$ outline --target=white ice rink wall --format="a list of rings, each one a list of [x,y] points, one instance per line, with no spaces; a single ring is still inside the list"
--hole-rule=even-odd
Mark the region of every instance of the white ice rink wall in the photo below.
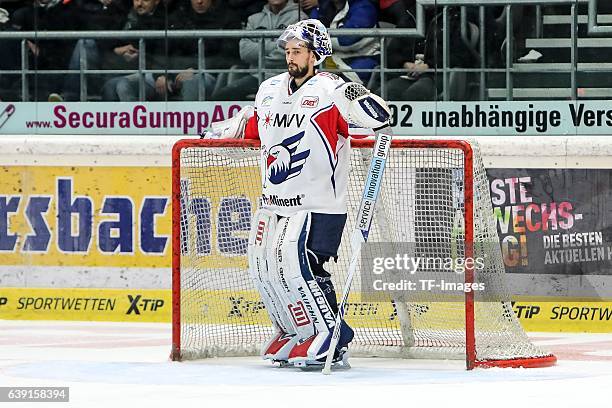
[[[180,137],[168,136],[22,136],[3,135],[0,139],[0,318],[137,321],[170,321],[171,256],[171,232],[170,173],[172,144]],[[489,177],[493,202],[510,282],[524,295],[515,305],[515,310],[528,330],[576,331],[612,331],[612,303],[601,300],[612,299],[612,138],[604,136],[498,136],[475,136],[480,145]],[[530,293],[535,286],[540,291]]]

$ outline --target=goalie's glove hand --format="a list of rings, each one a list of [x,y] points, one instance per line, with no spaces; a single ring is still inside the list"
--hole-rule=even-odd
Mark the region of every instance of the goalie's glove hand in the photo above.
[[[221,138],[221,134],[220,133],[216,133],[212,131],[208,130],[204,130],[199,135],[201,139],[219,139]]]
[[[336,88],[333,93],[333,100],[340,113],[347,122],[365,128],[371,128],[375,130],[389,126],[389,120],[391,116],[390,110],[386,102],[377,95],[372,93],[362,85],[354,82],[349,82],[341,85]]]
[[[237,139],[244,138],[244,132],[248,121],[255,113],[255,107],[248,105],[242,108],[238,113],[231,118],[221,121],[212,123],[210,129],[200,134],[200,137],[206,139]]]

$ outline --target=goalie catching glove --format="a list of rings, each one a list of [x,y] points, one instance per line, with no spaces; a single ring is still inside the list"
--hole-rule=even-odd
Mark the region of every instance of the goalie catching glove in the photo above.
[[[365,128],[371,128],[376,131],[389,126],[389,120],[391,116],[390,110],[386,102],[379,96],[370,92],[367,88],[360,84],[352,82],[348,82],[341,85],[336,88],[333,93],[333,99],[335,104],[343,118],[349,123]]]
[[[238,113],[232,117],[223,121],[215,122],[211,124],[210,129],[202,133],[200,137],[204,139],[239,139],[244,138],[244,136],[246,125],[249,119],[255,115],[255,108],[250,105],[245,105]]]

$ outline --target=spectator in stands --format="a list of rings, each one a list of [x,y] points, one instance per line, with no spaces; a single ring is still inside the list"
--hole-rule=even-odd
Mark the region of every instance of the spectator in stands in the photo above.
[[[0,7],[0,32],[9,30],[10,12],[9,10]],[[2,71],[0,74],[0,102],[4,99],[9,100],[13,99],[8,92],[5,91],[9,83],[8,76],[3,77]],[[6,69],[10,69],[10,67],[6,68],[4,64],[5,60],[4,58],[0,58],[0,71]],[[4,44],[1,40],[0,42],[0,47]]]
[[[261,12],[249,16],[246,27],[247,30],[279,30],[284,29],[288,26],[299,21],[299,6],[292,1],[284,0],[267,0],[267,4],[263,8]],[[258,76],[249,74],[221,89],[213,94],[213,100],[244,100],[249,96],[256,93],[259,85]],[[276,38],[265,38],[265,57],[264,64],[265,68],[273,68],[286,69],[285,53],[276,44]],[[249,64],[250,68],[257,68],[259,55],[260,45],[259,39],[253,38],[242,38],[239,45],[240,56],[242,61]]]
[[[237,16],[240,20],[244,27],[249,16],[259,12],[266,3],[266,0],[226,0],[230,10],[230,12]]]
[[[165,30],[166,11],[164,5],[160,5],[161,0],[133,0],[133,6],[128,15],[127,20],[123,28],[125,30]],[[102,98],[106,101],[134,101],[138,99],[140,74],[134,73],[129,75],[112,78],[105,83],[102,90]],[[108,45],[110,50],[108,64],[111,68],[120,69],[138,69],[139,52],[137,39],[128,41],[113,41]],[[147,69],[164,69],[165,57],[165,39],[146,41],[145,52]],[[147,73],[145,77],[145,96],[148,100],[157,98],[153,74]]]
[[[69,1],[63,2],[59,0],[37,0],[30,5],[19,8],[11,14],[5,29],[12,31],[70,31],[78,28],[74,4]],[[28,64],[30,69],[39,71],[50,70],[66,70],[75,41],[69,40],[44,40],[32,39],[27,41],[29,56]],[[30,92],[35,100],[47,100],[49,93],[59,88],[62,83],[62,75],[38,73],[29,81],[31,87]],[[0,47],[2,54],[0,59],[0,69],[21,69],[21,53],[20,40],[0,40]],[[1,84],[4,91],[20,86],[19,80],[12,76],[2,80],[10,82]]]
[[[316,18],[320,20],[326,27],[329,27],[334,17],[340,10],[343,5],[338,4],[332,0],[299,0],[300,6],[308,15],[311,18]]]
[[[198,78],[196,72],[198,68],[198,49],[197,40],[186,39],[169,40],[169,69],[185,69],[180,74],[157,75],[155,85],[157,94],[170,98],[178,97],[182,100],[198,100]],[[241,24],[237,15],[224,9],[219,0],[190,0],[190,6],[179,9],[170,16],[169,29],[174,30],[219,29],[241,29]],[[206,69],[226,69],[239,62],[238,49],[238,41],[231,38],[218,39],[214,38],[205,41],[204,48]],[[208,73],[204,75],[206,98],[210,98],[215,82],[215,76]]]
[[[442,81],[437,79],[437,74],[434,70],[442,67],[443,58],[442,54],[443,50],[442,14],[438,13],[429,23],[426,35],[424,53],[420,58],[415,55],[415,61],[403,64],[407,74],[391,80],[387,83],[387,99],[394,101],[423,101],[436,100],[440,90],[438,86]],[[476,67],[477,63],[473,50],[462,40],[460,33],[460,9],[456,7],[449,7],[450,51],[450,67],[472,68]]]
[[[299,3],[300,8],[309,18],[314,11],[319,7],[319,1],[317,0],[294,0],[294,2]],[[321,0],[324,1],[328,1],[326,0]]]
[[[383,27],[412,28],[416,28],[416,0],[379,0],[379,6],[380,10],[379,15],[379,24]],[[417,53],[416,51],[418,42],[415,38],[397,37],[387,39],[385,50],[386,56],[386,68],[399,69],[403,68],[405,63],[414,61],[414,57]],[[375,83],[370,84],[375,93],[380,94],[380,76]],[[385,78],[389,80],[400,76],[402,74],[396,73],[386,73]]]
[[[378,65],[380,52],[379,39],[370,37],[342,36],[331,38],[334,52],[333,56],[327,59],[324,65],[328,68],[336,68],[348,70],[353,69],[372,69]],[[339,10],[332,20],[329,28],[373,28],[378,27],[378,14],[375,5],[369,0],[332,0],[335,6]],[[349,71],[341,73],[347,80],[367,83],[371,75],[371,72],[354,72]],[[313,13],[313,18],[318,18],[321,7],[318,12]]]
[[[125,23],[130,7],[130,0],[75,0],[77,8],[77,17],[80,23],[80,29],[89,31],[120,30]],[[109,40],[79,39],[72,53],[69,64],[69,70],[79,70],[81,65],[81,46],[85,50],[86,69],[101,69],[103,65],[100,49],[108,49]],[[49,96],[52,98],[71,101],[79,99],[80,82],[78,74],[65,75],[63,91],[61,95]],[[88,82],[88,94],[99,92],[98,77],[89,75],[85,78]]]
[[[390,23],[397,27],[409,27],[414,25],[416,11],[415,10],[416,0],[378,0],[379,10],[379,21],[382,21]]]

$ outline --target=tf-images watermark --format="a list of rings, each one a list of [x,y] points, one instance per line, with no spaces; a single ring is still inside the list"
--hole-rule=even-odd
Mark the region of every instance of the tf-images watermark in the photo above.
[[[362,295],[373,301],[385,299],[390,296],[394,299],[416,300],[420,298],[441,301],[457,301],[456,297],[472,292],[482,300],[501,301],[508,294],[503,284],[503,263],[497,252],[487,250],[486,244],[473,248],[467,257],[465,247],[452,242],[406,243],[365,243],[362,250],[361,287]]]

